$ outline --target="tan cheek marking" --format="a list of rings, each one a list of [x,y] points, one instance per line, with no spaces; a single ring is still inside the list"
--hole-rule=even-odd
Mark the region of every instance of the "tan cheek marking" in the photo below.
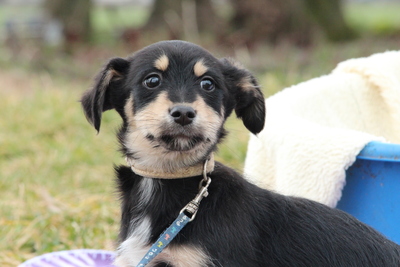
[[[161,130],[160,123],[168,117],[168,109],[172,104],[167,97],[167,93],[163,92],[165,93],[160,93],[157,99],[139,111],[134,114],[133,109],[134,105],[132,96],[128,99],[127,103],[124,108],[124,111],[126,115],[129,127],[126,137],[125,146],[132,151],[139,151],[143,154],[144,153],[153,153],[154,149],[149,143],[147,139],[145,138],[148,133],[158,136]]]
[[[154,66],[161,71],[166,71],[169,65],[169,60],[168,58],[165,54],[161,56],[154,62]]]
[[[157,134],[160,128],[158,122],[163,120],[168,114],[168,110],[173,104],[168,98],[167,93],[163,92],[158,95],[157,99],[139,111],[135,117],[136,125],[140,128],[145,126],[148,130],[149,128],[153,134]]]
[[[133,108],[134,110],[133,101],[133,96],[130,96],[126,104],[125,105],[124,109],[125,115],[127,119],[129,125],[134,126],[134,115]]]
[[[211,126],[216,126],[214,130],[219,129],[219,128],[223,121],[223,115],[218,114],[217,112],[207,105],[203,99],[203,98],[198,97],[193,103],[193,108],[196,110],[198,114],[203,114],[202,118]]]
[[[224,118],[225,116],[225,109],[222,105],[221,110],[221,117]]]
[[[194,74],[198,77],[199,77],[206,73],[208,70],[207,66],[205,65],[202,59],[198,61],[197,61],[195,65],[194,66]]]
[[[141,116],[145,116],[145,115],[156,118],[160,118],[162,115],[167,113],[169,108],[174,104],[168,99],[167,94],[166,92],[162,92],[157,96],[156,100],[151,103],[145,107],[139,112],[138,117]]]

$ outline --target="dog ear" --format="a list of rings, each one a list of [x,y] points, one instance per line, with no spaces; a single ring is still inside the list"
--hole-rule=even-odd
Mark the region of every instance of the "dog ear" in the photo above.
[[[235,98],[235,112],[238,118],[241,118],[246,128],[254,134],[258,134],[264,128],[266,107],[265,109],[265,99],[258,83],[254,76],[240,64],[231,59],[224,58],[222,61],[225,67],[224,75],[228,78],[228,82],[232,84],[230,89]]]
[[[110,100],[110,90],[113,84],[117,81],[123,79],[127,72],[129,68],[129,61],[121,58],[113,58],[107,63],[103,69],[97,76],[93,87],[84,93],[82,97],[81,102],[85,115],[88,121],[93,125],[95,129],[99,132],[100,128],[102,113],[107,110],[114,108]]]

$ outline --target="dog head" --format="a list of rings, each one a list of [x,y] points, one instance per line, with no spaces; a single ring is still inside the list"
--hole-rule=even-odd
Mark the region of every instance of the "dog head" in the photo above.
[[[223,124],[233,110],[253,134],[259,133],[264,128],[265,110],[264,98],[255,78],[245,69],[230,59],[218,59],[199,46],[184,41],[163,41],[144,48],[126,59],[120,58],[111,59],[98,75],[94,86],[83,95],[82,103],[85,114],[89,122],[99,131],[103,111],[114,108],[122,117],[123,123],[119,136],[123,152],[143,165],[171,171],[203,161],[215,149],[218,142],[225,134]]]

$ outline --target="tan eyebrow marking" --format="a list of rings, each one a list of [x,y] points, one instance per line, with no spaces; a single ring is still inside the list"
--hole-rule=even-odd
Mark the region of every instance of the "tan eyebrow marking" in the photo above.
[[[202,58],[201,60],[197,61],[195,65],[194,66],[194,74],[198,77],[202,76],[204,74],[208,71],[208,68],[204,63]]]
[[[166,71],[169,65],[169,61],[168,57],[164,54],[162,55],[154,62],[154,66],[161,71]]]

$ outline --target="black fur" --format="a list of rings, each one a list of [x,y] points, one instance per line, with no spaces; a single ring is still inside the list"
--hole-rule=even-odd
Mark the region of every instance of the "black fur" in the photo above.
[[[212,182],[209,188],[209,196],[202,201],[197,216],[171,243],[169,247],[198,247],[207,255],[208,266],[286,266],[343,266],[400,267],[400,247],[358,220],[343,212],[306,199],[283,196],[260,188],[248,182],[240,174],[217,162],[215,169],[210,175]],[[131,126],[124,108],[129,97],[133,98],[133,111],[135,115],[144,110],[163,92],[167,92],[169,102],[191,104],[199,97],[205,101],[207,107],[224,120],[234,111],[253,134],[259,133],[264,127],[265,112],[264,99],[256,80],[248,71],[227,59],[218,60],[198,46],[186,42],[172,41],[157,43],[142,50],[127,59],[112,59],[98,76],[95,86],[83,96],[82,103],[86,116],[96,129],[100,130],[101,112],[113,108],[121,115],[123,122],[119,136],[124,155],[137,160],[141,159],[140,153],[133,151],[127,141]],[[145,217],[150,219],[149,240],[143,241],[150,246],[177,216],[179,212],[197,193],[201,176],[178,179],[151,179],[151,199],[144,203],[141,197],[141,183],[146,179],[136,174],[128,167],[121,166],[116,168],[121,199],[122,218],[119,238],[121,243],[128,240],[140,221]],[[208,144],[203,151],[197,151],[195,163],[201,162],[212,152],[225,133],[222,125],[215,131],[216,141],[211,144],[191,123],[187,125],[159,126],[161,138],[149,132],[142,139],[153,145],[153,149],[159,149],[160,143],[169,144],[169,149],[178,151],[181,147],[179,141],[183,133],[195,138],[189,147],[192,151],[202,143]],[[159,73],[162,80],[161,86],[154,89],[144,88],[143,79],[153,72]],[[168,70],[161,72],[154,67],[154,60],[164,54],[169,58]],[[200,89],[199,81],[205,77],[212,79],[217,87],[213,92],[206,92]],[[208,69],[202,77],[194,77],[193,66],[201,58]],[[161,261],[152,266],[174,266],[174,262]],[[159,161],[163,161],[169,152],[165,151],[159,155]],[[205,110],[196,110],[199,114]]]
[[[120,103],[126,96],[121,94],[121,93],[118,89],[112,90],[112,88],[119,88],[122,84],[118,80],[125,75],[129,67],[129,62],[124,59],[118,58],[113,58],[109,62],[99,74],[96,79],[95,90],[88,91],[82,98],[82,104],[84,108],[85,114],[89,122],[94,126],[97,131],[99,131],[101,122],[102,112],[114,108],[118,108],[113,103]]]
[[[326,266],[355,267],[400,266],[400,247],[388,240],[371,228],[344,212],[307,199],[283,196],[257,187],[251,184],[230,168],[218,163],[211,175],[212,182],[209,188],[209,196],[203,200],[195,220],[186,226],[173,242],[174,246],[193,244],[200,244],[207,251],[215,266],[241,267],[246,266],[291,266],[315,267]],[[152,221],[152,238],[151,242],[155,242],[158,237],[176,217],[180,209],[196,195],[201,177],[171,180],[157,179],[157,188],[153,195],[152,202],[145,208]],[[135,210],[136,183],[145,178],[136,175],[128,167],[119,167],[118,172],[119,189],[123,193],[121,241],[127,238],[127,227],[133,218],[140,215],[140,211]]]

